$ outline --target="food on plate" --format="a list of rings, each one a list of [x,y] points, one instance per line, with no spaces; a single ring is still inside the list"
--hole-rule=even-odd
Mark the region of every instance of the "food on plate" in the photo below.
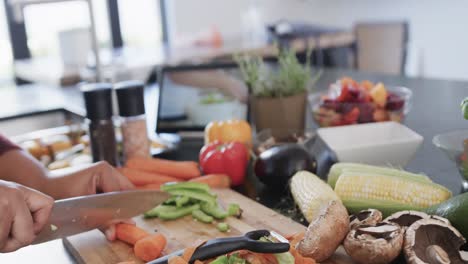
[[[335,188],[336,182],[340,176],[344,171],[349,171],[367,173],[373,173],[381,175],[393,176],[397,177],[410,178],[427,182],[432,182],[428,176],[421,174],[416,174],[399,169],[389,168],[390,167],[375,166],[358,163],[352,163],[340,162],[334,164],[330,169],[327,179],[328,179],[328,184]]]
[[[279,188],[287,188],[287,184],[292,176],[299,171],[308,171],[314,173],[316,172],[316,160],[304,147],[297,144],[285,144],[273,147],[259,154],[254,166],[255,174],[259,179],[260,181],[269,186]]]
[[[466,242],[465,238],[451,225],[435,219],[422,219],[417,221],[407,228],[404,241],[404,254],[406,259],[409,264],[429,263],[467,263],[462,258],[460,254],[460,247],[464,245]]]
[[[404,116],[404,112],[407,102],[406,94],[389,89],[382,83],[375,84],[367,80],[359,83],[349,77],[345,77],[331,85],[328,93],[320,98],[318,104],[313,106],[313,112],[314,118],[319,125],[323,127],[355,124],[372,122],[391,121],[401,122]],[[410,90],[405,92],[410,94]]]
[[[214,141],[203,147],[200,152],[199,160],[202,171],[206,174],[227,174],[231,179],[231,185],[236,186],[241,185],[244,181],[246,175],[246,171],[248,163],[248,148],[242,143],[238,142],[222,143],[218,141]]]
[[[53,154],[66,150],[70,149],[73,145],[70,139],[67,135],[61,134],[60,135],[56,135],[48,137],[43,138],[42,141],[43,144],[48,147]]]
[[[137,241],[146,237],[150,235],[149,233],[142,229],[134,225],[122,223],[116,225],[116,236],[118,240],[125,242],[131,245],[135,245]]]
[[[402,249],[404,237],[404,230],[399,225],[392,223],[381,222],[374,225],[360,225],[352,229],[351,230],[346,237],[343,244],[346,251],[355,262],[366,264],[383,264],[390,263],[400,255]]]
[[[173,177],[153,172],[149,172],[137,169],[127,168],[129,167],[124,167],[118,169],[120,173],[121,173],[125,176],[135,185],[139,186],[153,184],[161,184],[169,182],[177,182],[181,180],[178,178]]]
[[[160,257],[165,247],[167,242],[165,236],[159,233],[155,233],[157,234],[150,235],[139,240],[135,243],[134,248],[134,252],[137,257],[145,261],[151,261]]]
[[[290,185],[290,190],[296,205],[298,206],[306,220],[310,223],[319,213],[322,207],[332,201],[340,201],[340,199],[330,186],[325,183],[317,176],[312,173],[304,171],[299,171],[291,178]]]
[[[303,256],[312,258],[319,262],[328,259],[335,251],[341,243],[347,234],[349,229],[349,217],[345,207],[344,207],[339,198],[329,185],[324,182],[314,174],[306,171],[299,171],[291,178],[290,187],[291,193],[297,206],[298,206],[304,216],[309,223],[307,230],[303,238],[297,245],[298,252]]]
[[[197,182],[206,184],[211,188],[229,188],[231,184],[231,180],[229,176],[225,174],[207,174],[209,175],[205,175],[189,180],[191,182]]]
[[[214,220],[222,220],[229,216],[235,216],[240,217],[242,211],[239,205],[235,204],[230,204],[227,211],[217,202],[215,194],[211,193],[210,187],[206,184],[195,182],[183,182],[179,183],[171,183],[162,185],[161,190],[171,194],[171,197],[162,204],[155,207],[144,214],[145,218],[150,218],[157,217],[163,220],[174,220],[191,214],[195,220],[205,223],[214,223]]]
[[[125,165],[127,168],[136,169],[153,173],[156,173],[170,176],[185,180],[187,180],[201,176],[200,171],[196,162],[190,161],[174,161],[155,158],[132,158],[127,161]]]
[[[456,228],[462,233],[464,237],[468,237],[468,223],[467,219],[468,215],[468,193],[463,193],[452,198],[440,204],[432,206],[426,210],[426,213],[440,216],[448,219],[452,225]]]
[[[228,232],[230,230],[230,226],[226,223],[223,222],[219,223],[218,223],[216,227],[220,232]]]
[[[70,162],[67,160],[59,160],[52,162],[46,167],[50,170],[54,170],[61,169],[65,168],[70,167]]]
[[[19,144],[21,148],[27,151],[33,156],[37,159],[39,160],[44,156],[50,156],[50,153],[48,148],[42,144],[40,140],[29,140],[22,142]]]
[[[208,124],[205,128],[205,145],[215,141],[218,141],[222,143],[236,142],[240,142],[245,144],[249,149],[252,145],[252,130],[248,122],[244,120],[230,120],[219,122],[215,121]]]
[[[379,211],[375,209],[366,209],[368,210],[363,210],[357,213],[350,216],[350,229],[352,229],[358,226],[363,225],[375,225],[380,222],[382,221],[382,213]]]
[[[440,185],[411,177],[402,177],[390,176],[377,173],[345,171],[338,177],[334,190],[350,213],[355,213],[368,208],[374,208],[379,210],[386,216],[398,211],[405,210],[420,210],[440,203],[448,199],[452,196],[451,192],[446,188]]]

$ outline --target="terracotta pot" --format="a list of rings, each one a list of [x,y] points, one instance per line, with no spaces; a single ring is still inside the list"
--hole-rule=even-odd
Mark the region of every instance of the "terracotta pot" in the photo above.
[[[265,129],[271,129],[273,136],[278,137],[285,137],[292,131],[303,131],[305,126],[305,117],[307,94],[306,92],[288,97],[276,98],[259,98],[253,97],[251,100],[252,111],[255,124],[257,131],[261,131]]]

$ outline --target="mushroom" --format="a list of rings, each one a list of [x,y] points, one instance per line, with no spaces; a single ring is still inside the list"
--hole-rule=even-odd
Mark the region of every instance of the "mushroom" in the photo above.
[[[427,214],[423,212],[415,211],[401,211],[396,213],[395,213],[386,218],[384,221],[388,222],[392,222],[397,224],[401,226],[402,227],[408,227],[414,223],[415,222],[422,219],[427,219],[431,217]]]
[[[351,257],[353,260],[359,263],[374,264],[384,264],[389,263],[399,256],[402,248],[404,236],[404,231],[398,224],[387,222],[381,222],[374,226],[364,225],[358,226],[350,231],[344,242],[344,247],[346,251]]]
[[[382,213],[379,211],[375,209],[366,209],[368,210],[363,210],[356,214],[351,215],[350,218],[350,229],[352,229],[360,225],[375,225],[380,222],[382,221]]]
[[[440,264],[451,263],[453,264],[468,263],[468,262],[463,260],[460,254],[460,247],[465,244],[466,241],[460,233],[451,225],[435,219],[423,219],[415,222],[406,230],[404,246],[404,252],[406,260],[410,264],[422,264],[426,263],[435,264]]]
[[[448,225],[451,225],[449,220],[445,218],[435,215],[429,215],[423,212],[415,211],[402,211],[393,214],[385,219],[384,221],[388,222],[392,222],[397,224],[406,229],[406,228],[410,226],[415,222],[422,219],[432,219],[440,221]]]
[[[349,219],[347,211],[343,204],[339,201],[330,201],[322,206],[317,215],[310,223],[305,234],[303,239],[298,243],[297,248],[298,252],[303,256],[312,258],[318,262],[321,262],[329,258],[334,253],[348,233],[349,229]]]

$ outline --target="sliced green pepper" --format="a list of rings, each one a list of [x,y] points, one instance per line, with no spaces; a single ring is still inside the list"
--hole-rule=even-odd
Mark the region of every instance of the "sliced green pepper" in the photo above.
[[[159,205],[154,208],[150,210],[143,214],[147,218],[158,217],[158,214],[163,211],[173,211],[177,209],[175,206],[170,205],[166,205],[162,204],[164,205]]]
[[[216,227],[217,227],[217,229],[221,232],[225,232],[229,231],[230,227],[229,226],[227,223],[221,222],[222,223],[218,223]]]
[[[212,216],[206,214],[202,211],[198,209],[197,210],[193,210],[192,213],[193,218],[204,223],[212,223],[214,219],[213,218]]]
[[[160,189],[167,192],[170,190],[182,189],[199,190],[208,193],[210,192],[210,189],[208,185],[206,184],[194,182],[182,182],[178,183],[168,183],[161,186]]]
[[[158,213],[158,218],[162,219],[163,220],[174,220],[183,217],[192,213],[192,211],[196,210],[200,208],[199,204],[194,204],[194,205],[177,208],[176,206],[176,210],[170,210],[162,211]]]
[[[216,196],[213,195],[204,191],[199,190],[185,189],[172,189],[166,191],[172,195],[185,196],[212,204],[216,204]]]
[[[228,205],[228,215],[231,216],[236,216],[234,217],[240,218],[242,214],[242,210],[238,204],[235,204],[233,203]]]
[[[187,196],[179,196],[175,201],[176,207],[180,208],[180,207],[184,206],[190,202],[190,198]]]
[[[228,215],[228,213],[217,204],[202,203],[201,206],[201,210],[207,214],[212,216],[216,218],[217,219],[223,219],[227,217]]]
[[[211,264],[228,264],[228,257],[225,255],[221,255],[223,256],[220,256],[213,261],[209,263]]]
[[[173,196],[167,199],[167,200],[162,203],[165,205],[175,205],[176,199],[179,197]]]

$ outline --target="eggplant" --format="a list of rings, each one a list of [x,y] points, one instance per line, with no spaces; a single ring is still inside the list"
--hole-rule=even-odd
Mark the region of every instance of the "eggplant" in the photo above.
[[[315,158],[302,146],[297,144],[283,144],[281,145],[274,146],[260,153],[255,163],[254,168],[255,173],[261,182],[270,187],[277,188],[286,188],[290,178],[298,171],[305,170],[316,174],[316,168],[317,166]]]

